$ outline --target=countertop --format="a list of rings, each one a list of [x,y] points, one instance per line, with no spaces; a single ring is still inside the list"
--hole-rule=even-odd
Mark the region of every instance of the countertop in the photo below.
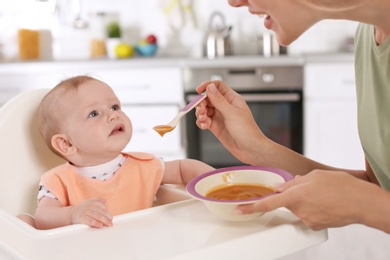
[[[352,53],[326,53],[322,54],[298,55],[284,55],[269,57],[251,55],[245,56],[229,56],[212,60],[205,58],[172,57],[136,57],[128,59],[119,59],[73,60],[49,61],[20,61],[4,62],[0,63],[0,72],[5,73],[15,71],[23,71],[23,68],[28,68],[30,72],[45,69],[49,70],[58,69],[58,67],[77,67],[81,68],[86,67],[90,68],[111,67],[143,68],[156,67],[168,67],[191,68],[216,68],[233,67],[238,68],[243,67],[266,66],[302,66],[309,62],[353,62],[354,58]]]

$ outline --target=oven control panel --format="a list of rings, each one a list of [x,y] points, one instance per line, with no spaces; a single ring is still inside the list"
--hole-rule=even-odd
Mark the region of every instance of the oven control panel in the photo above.
[[[184,90],[187,92],[193,92],[198,85],[203,82],[208,80],[212,81],[217,80],[223,81],[235,90],[246,91],[265,89],[275,90],[278,89],[303,89],[303,66],[271,66],[269,67],[235,68],[192,68],[184,69]]]

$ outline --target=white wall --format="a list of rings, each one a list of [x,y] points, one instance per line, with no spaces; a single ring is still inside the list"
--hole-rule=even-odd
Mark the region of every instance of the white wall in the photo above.
[[[82,6],[82,17],[90,21],[91,13],[99,11],[110,12],[117,12],[125,32],[123,39],[134,45],[143,37],[150,33],[157,35],[161,47],[158,55],[195,56],[202,56],[202,41],[207,30],[210,14],[215,11],[220,11],[225,15],[227,24],[233,26],[232,35],[234,54],[253,54],[257,52],[257,37],[266,30],[263,26],[263,21],[256,16],[250,15],[246,8],[233,8],[228,5],[227,0],[180,0],[184,3],[193,2],[192,11],[195,23],[191,23],[191,19],[180,19],[181,14],[188,18],[188,12],[181,11],[176,7],[168,14],[164,13],[164,9],[174,0],[144,0],[140,1],[118,0],[81,0]],[[92,24],[86,29],[75,29],[70,26],[73,18],[71,7],[73,2],[78,0],[47,0],[43,3],[32,0],[16,0],[10,1],[0,0],[0,42],[3,46],[3,56],[11,58],[17,54],[16,41],[16,32],[18,28],[26,25],[25,19],[27,13],[31,17],[30,21],[46,18],[46,22],[36,23],[27,23],[27,25],[51,30],[54,38],[54,57],[60,59],[68,59],[89,58],[89,42],[94,33]],[[356,23],[345,21],[323,21],[313,27],[289,47],[289,53],[296,54],[312,52],[334,52],[341,49],[346,38],[354,35]],[[57,3],[57,14],[42,14],[43,6],[53,6]],[[39,11],[32,12],[32,5],[40,5]]]

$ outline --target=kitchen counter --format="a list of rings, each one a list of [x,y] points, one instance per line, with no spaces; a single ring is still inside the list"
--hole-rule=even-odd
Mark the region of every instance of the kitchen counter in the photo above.
[[[189,59],[183,60],[182,66],[186,68],[236,68],[245,67],[268,66],[302,66],[304,63],[304,56],[295,56],[281,55],[268,58],[260,56],[229,56],[221,59],[209,60],[205,58],[199,59]]]
[[[175,57],[171,58],[167,57],[136,57],[128,59],[115,59],[77,60],[45,61],[26,61],[0,62],[0,72],[17,69],[19,70],[24,67],[28,67],[32,70],[42,68],[46,68],[48,69],[59,66],[76,66],[85,67],[83,66],[98,67],[117,66],[121,67],[125,66],[130,68],[157,67],[176,66],[174,67],[191,68],[217,67],[221,68],[226,67],[249,67],[258,66],[303,65],[309,62],[350,62],[354,60],[354,56],[353,53],[320,53],[316,54],[294,55],[284,55],[269,57],[258,56],[254,55],[240,56],[225,56],[227,57],[211,60],[204,58],[197,58]]]
[[[10,62],[0,63],[0,73],[15,71],[23,71],[23,68],[29,68],[29,72],[32,72],[43,69],[52,70],[59,67],[70,67],[74,68],[81,67],[97,68],[104,67],[124,67],[133,68],[164,67],[171,66],[185,68],[210,67],[242,67],[265,66],[294,65],[304,65],[304,56],[277,56],[269,58],[258,56],[229,56],[224,58],[212,60],[205,58],[165,58],[161,57],[143,58],[136,57],[129,59],[122,59],[112,60],[108,59],[86,60],[74,61],[76,60],[64,61],[40,61],[18,62]]]

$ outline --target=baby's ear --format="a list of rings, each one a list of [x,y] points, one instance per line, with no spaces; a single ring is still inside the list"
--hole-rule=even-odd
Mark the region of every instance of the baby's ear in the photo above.
[[[77,151],[76,147],[75,147],[66,135],[62,134],[57,134],[52,137],[51,143],[54,149],[63,156],[66,157],[67,157],[73,154]]]

